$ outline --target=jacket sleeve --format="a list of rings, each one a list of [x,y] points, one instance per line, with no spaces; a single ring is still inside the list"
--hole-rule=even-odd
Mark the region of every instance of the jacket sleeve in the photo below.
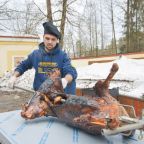
[[[70,74],[72,75],[73,79],[76,79],[77,77],[77,72],[75,68],[71,65],[71,61],[67,54],[65,52],[64,55],[63,63],[62,72],[62,77],[65,77],[65,75]]]
[[[21,75],[26,71],[29,69],[31,69],[33,66],[32,60],[33,58],[33,53],[32,53],[28,55],[27,59],[23,60],[16,68],[15,71],[18,71],[20,74]]]

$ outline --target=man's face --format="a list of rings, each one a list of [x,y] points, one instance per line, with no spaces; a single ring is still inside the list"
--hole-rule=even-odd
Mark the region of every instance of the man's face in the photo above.
[[[45,50],[48,51],[52,50],[56,45],[58,42],[58,40],[56,36],[49,34],[45,34],[43,37],[44,40]]]

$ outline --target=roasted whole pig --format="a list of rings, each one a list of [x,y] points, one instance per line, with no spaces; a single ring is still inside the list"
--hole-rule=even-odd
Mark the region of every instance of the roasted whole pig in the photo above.
[[[65,94],[62,85],[60,75],[60,71],[56,69],[51,72],[47,80],[42,84],[37,92],[36,91],[34,95],[32,98],[29,103],[24,104],[23,108],[22,109],[21,116],[26,119],[32,119],[43,116],[51,116],[55,117],[64,122],[70,125],[81,129],[89,133],[94,134],[100,134],[102,129],[110,129],[112,130],[122,126],[123,124],[120,119],[119,117],[121,116],[125,116],[129,117],[128,113],[126,111],[123,106],[120,105],[117,100],[110,95],[109,90],[109,86],[110,82],[115,74],[118,70],[118,66],[117,64],[113,64],[113,65],[108,76],[105,81],[103,81],[99,80],[94,86],[95,96],[81,96],[71,95]]]

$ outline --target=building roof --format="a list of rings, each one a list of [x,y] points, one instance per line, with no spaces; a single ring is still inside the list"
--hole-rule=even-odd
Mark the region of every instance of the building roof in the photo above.
[[[39,39],[41,38],[37,35],[20,35],[18,36],[14,35],[16,36],[12,35],[14,36],[4,35],[0,35],[0,38],[22,38],[26,39],[24,38],[29,39]]]
[[[40,42],[40,37],[37,35],[0,35],[0,41],[3,42],[13,41],[14,43],[14,41],[17,42]]]

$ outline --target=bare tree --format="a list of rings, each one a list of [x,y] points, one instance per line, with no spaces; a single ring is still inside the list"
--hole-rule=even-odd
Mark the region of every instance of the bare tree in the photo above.
[[[62,0],[61,2],[62,8],[61,12],[60,25],[60,31],[62,36],[60,42],[60,43],[62,47],[64,46],[64,42],[65,28],[66,24],[68,24],[75,27],[78,27],[78,23],[74,23],[76,22],[73,20],[76,15],[75,13],[79,14],[76,12],[78,11],[75,11],[71,6],[78,0]]]
[[[44,18],[45,20],[45,16],[40,12],[39,11],[33,2],[29,2],[25,1],[25,7],[23,8],[23,12],[13,12],[13,15],[10,17],[13,24],[13,28],[16,34],[37,34],[37,27],[41,22]]]
[[[2,21],[7,19],[7,13],[8,9],[7,8],[7,4],[8,4],[10,0],[4,0],[0,1],[0,31],[6,31],[4,30],[9,28],[8,27],[4,25]]]
[[[112,30],[112,38],[114,41],[114,48],[117,55],[117,48],[116,39],[115,28],[114,15],[113,4],[113,0],[111,0],[110,4],[111,2],[110,6],[111,4],[110,8],[111,6],[110,12],[111,10],[111,16]],[[113,41],[112,44],[113,46]]]
[[[95,44],[96,52],[96,56],[98,56],[98,31],[97,24],[98,26],[97,21],[97,10],[96,3],[94,4],[95,10],[94,8],[94,13],[95,27]]]
[[[80,16],[78,18],[78,35],[77,48],[77,52],[79,53],[79,57],[81,57],[82,53],[82,40],[81,27],[81,20],[82,20]]]
[[[63,46],[63,42],[64,34],[66,19],[67,9],[67,4],[68,0],[63,0],[62,3],[62,14],[60,28],[61,38],[60,42],[61,46]]]
[[[51,2],[53,1],[49,0],[46,0],[47,4],[47,17],[48,21],[56,22],[56,23],[58,22],[60,26],[60,31],[61,35],[60,44],[62,48],[64,44],[64,40],[65,28],[66,22],[69,22],[71,25],[72,23],[69,19],[67,15],[70,14],[70,15],[74,13],[72,12],[71,14],[70,11],[70,6],[77,0],[57,0],[59,1],[55,2],[55,6],[60,8],[56,9],[58,10],[53,11],[52,8],[53,10]],[[58,19],[54,17],[56,16],[54,15],[58,15],[59,17]]]
[[[87,8],[89,12],[88,15],[89,13],[88,21],[88,25],[89,37],[90,49],[89,53],[90,51],[90,56],[92,54],[93,50],[93,42],[92,44],[93,35],[92,22],[93,24],[92,20],[93,16],[92,11],[92,2],[87,2]]]
[[[103,13],[102,4],[101,0],[100,1],[100,8],[101,22],[101,49],[104,49],[104,40],[103,27]]]
[[[46,0],[47,6],[47,17],[48,21],[54,22],[53,21],[52,12],[51,0]]]
[[[73,37],[73,34],[71,30],[70,32],[70,38],[72,42],[72,48],[74,59],[76,57],[75,48]]]
[[[12,5],[10,4],[9,8],[8,6],[4,9],[3,14],[5,11],[5,14],[1,16],[1,19],[0,24],[6,29],[4,30],[11,33],[20,34],[37,34],[37,27],[45,17],[39,10],[38,8],[33,1],[29,1],[25,0],[24,2],[23,0],[23,5],[21,5],[21,9],[16,5]],[[21,3],[20,1],[19,5]],[[8,0],[7,1],[8,3]]]
[[[126,49],[127,47],[127,53],[129,51],[130,43],[130,0],[127,0],[127,11],[126,15],[127,19],[126,23],[127,23],[126,38],[127,45]]]

